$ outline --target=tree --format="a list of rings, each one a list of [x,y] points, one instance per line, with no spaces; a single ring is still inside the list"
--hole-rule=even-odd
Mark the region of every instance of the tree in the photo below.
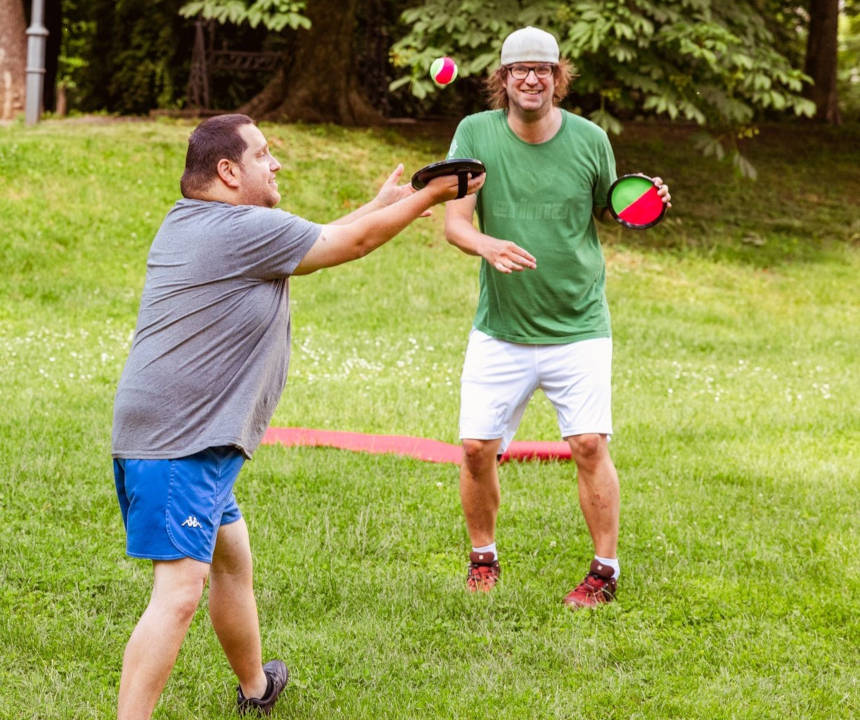
[[[12,119],[25,109],[27,41],[24,9],[22,0],[0,0],[0,17],[5,18],[0,25],[0,119]]]
[[[378,0],[273,0],[195,0],[183,6],[181,13],[187,17],[199,16],[223,22],[261,24],[275,32],[283,34],[286,46],[282,65],[262,91],[238,109],[256,118],[286,121],[333,122],[346,125],[373,124],[382,121],[382,114],[368,98],[359,81],[356,46],[356,40],[359,16],[378,5]]]
[[[187,81],[193,30],[178,13],[183,0],[63,0],[63,45],[60,61],[60,80],[69,90],[70,108],[87,111],[107,111],[134,114],[147,113],[151,108],[176,106],[183,99]]]
[[[837,62],[839,7],[839,0],[810,0],[808,13],[810,17],[804,73],[813,81],[806,86],[806,95],[814,102],[816,109],[815,118],[826,123],[841,124],[837,88]]]
[[[501,38],[517,27],[533,24],[551,31],[559,38],[561,53],[575,63],[579,76],[573,85],[573,101],[596,123],[613,132],[621,132],[623,120],[649,114],[695,122],[711,132],[701,140],[702,151],[723,156],[727,150],[741,174],[754,175],[754,170],[738,151],[737,140],[754,132],[750,126],[761,113],[772,112],[811,116],[815,105],[801,95],[804,74],[782,53],[772,28],[771,11],[777,0],[740,0],[730,3],[713,0],[620,0],[612,3],[595,0],[426,0],[402,14],[411,31],[392,48],[394,62],[409,73],[391,85],[409,84],[417,96],[435,91],[426,73],[432,58],[448,53],[459,59],[461,75],[483,74],[497,63]]]

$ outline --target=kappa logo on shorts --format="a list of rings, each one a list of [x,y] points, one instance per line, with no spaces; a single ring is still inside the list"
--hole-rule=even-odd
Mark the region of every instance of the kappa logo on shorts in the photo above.
[[[203,526],[201,524],[195,516],[189,514],[188,518],[181,523],[181,526],[186,526],[190,528],[199,528]]]

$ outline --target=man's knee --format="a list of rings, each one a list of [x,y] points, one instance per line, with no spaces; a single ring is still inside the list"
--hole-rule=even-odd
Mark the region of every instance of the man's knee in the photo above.
[[[201,598],[208,574],[208,566],[200,562],[184,560],[170,567],[156,568],[156,576],[152,599],[152,603],[157,605],[163,611],[167,612],[178,620],[187,622],[195,614]]]
[[[496,461],[496,455],[500,446],[501,440],[462,439],[463,455],[464,464],[473,471],[477,471],[494,465]]]
[[[202,590],[199,592],[188,592],[182,595],[175,597],[172,609],[173,614],[181,621],[190,621],[199,606]]]
[[[242,517],[238,521],[220,526],[218,533],[211,568],[211,575],[227,575],[240,576],[252,574],[252,558],[247,526]]]
[[[607,452],[607,443],[605,435],[597,434],[584,434],[569,437],[568,440],[574,460],[578,466],[592,467],[600,463]]]

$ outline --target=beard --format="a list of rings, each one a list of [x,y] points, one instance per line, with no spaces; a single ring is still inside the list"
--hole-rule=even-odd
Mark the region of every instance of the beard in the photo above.
[[[281,197],[280,193],[272,186],[266,185],[266,188],[258,188],[253,191],[248,193],[244,199],[244,204],[252,205],[262,207],[273,208],[277,206],[280,201]]]

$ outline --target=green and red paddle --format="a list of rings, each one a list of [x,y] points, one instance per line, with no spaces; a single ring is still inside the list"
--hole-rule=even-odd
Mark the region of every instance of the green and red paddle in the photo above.
[[[658,194],[658,189],[651,178],[643,174],[627,174],[618,178],[611,186],[609,190],[607,204],[611,214],[619,223],[628,228],[635,229],[644,229],[654,226],[662,220],[666,210],[666,205]]]

